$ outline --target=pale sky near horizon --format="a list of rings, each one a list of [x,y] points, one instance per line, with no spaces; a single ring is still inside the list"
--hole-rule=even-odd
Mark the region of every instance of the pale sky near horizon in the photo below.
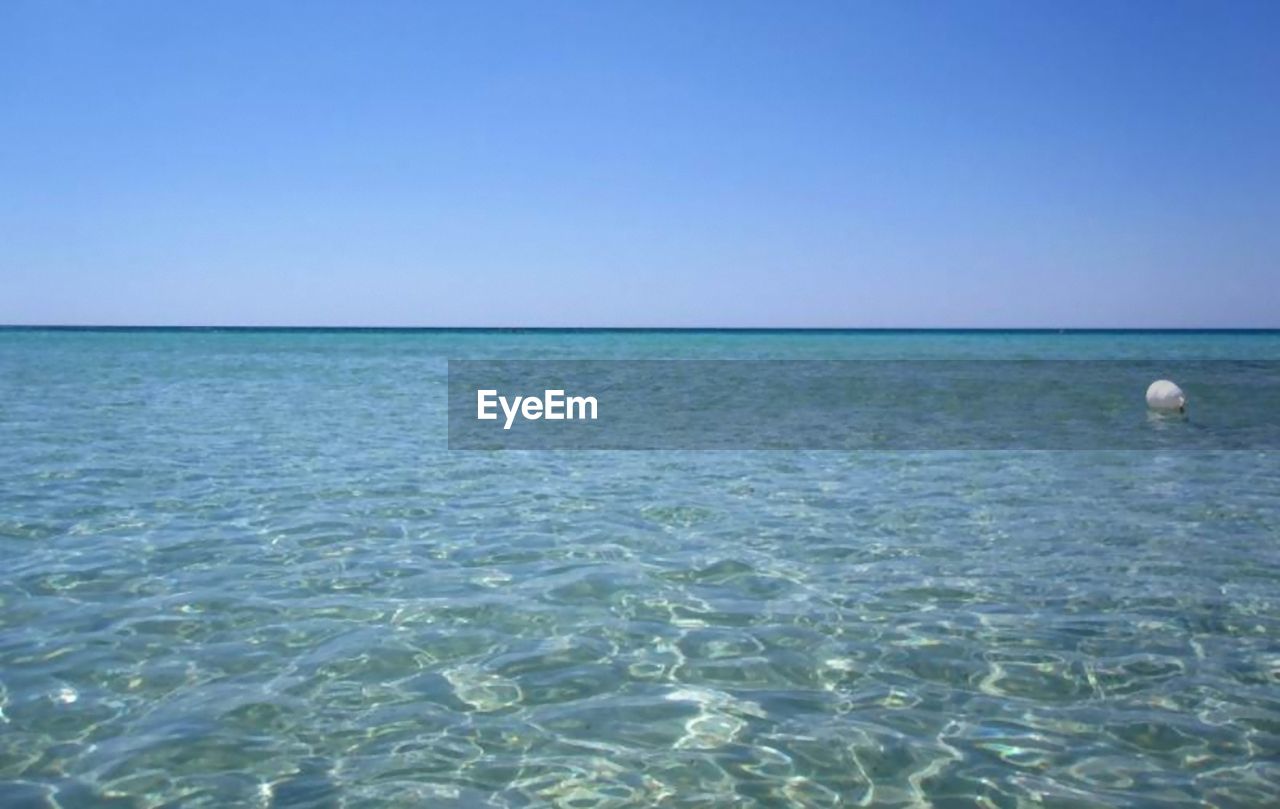
[[[922,327],[1280,327],[1280,3],[1268,2],[549,2],[439,3],[57,2],[22,0],[0,4],[0,323],[238,325]]]

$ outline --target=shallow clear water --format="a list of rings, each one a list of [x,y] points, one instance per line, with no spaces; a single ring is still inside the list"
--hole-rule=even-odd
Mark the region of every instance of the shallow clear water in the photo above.
[[[443,450],[445,357],[1108,358],[1280,359],[1280,334],[889,334],[52,332],[6,331],[0,343],[0,806],[117,806],[956,805],[1274,805],[1280,790],[1280,465],[1276,452],[452,453]]]

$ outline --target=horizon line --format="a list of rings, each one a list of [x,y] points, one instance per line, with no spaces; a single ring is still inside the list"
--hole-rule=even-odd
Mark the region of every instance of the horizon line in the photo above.
[[[232,332],[277,331],[315,332],[320,331],[345,332],[614,332],[829,333],[888,333],[921,332],[978,333],[988,332],[1059,333],[1261,333],[1280,332],[1280,327],[1137,327],[1115,326],[1093,327],[1050,326],[1036,327],[940,327],[918,326],[855,327],[835,326],[783,326],[775,327],[741,326],[477,326],[268,325],[84,324],[16,324],[0,323],[0,331],[228,331]]]

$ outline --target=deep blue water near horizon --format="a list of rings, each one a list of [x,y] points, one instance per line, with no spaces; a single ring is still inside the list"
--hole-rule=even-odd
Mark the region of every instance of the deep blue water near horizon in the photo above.
[[[0,806],[1017,806],[1268,806],[1280,797],[1280,469],[1276,452],[447,452],[443,419],[445,358],[1148,359],[1198,359],[1280,359],[1280,332],[964,332],[39,330],[0,330]]]

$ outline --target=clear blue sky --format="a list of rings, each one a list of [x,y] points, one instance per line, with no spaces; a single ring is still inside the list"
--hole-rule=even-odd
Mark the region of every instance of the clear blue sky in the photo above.
[[[8,0],[0,4],[0,323],[741,326],[1280,326],[1280,2],[745,2],[279,3]]]

